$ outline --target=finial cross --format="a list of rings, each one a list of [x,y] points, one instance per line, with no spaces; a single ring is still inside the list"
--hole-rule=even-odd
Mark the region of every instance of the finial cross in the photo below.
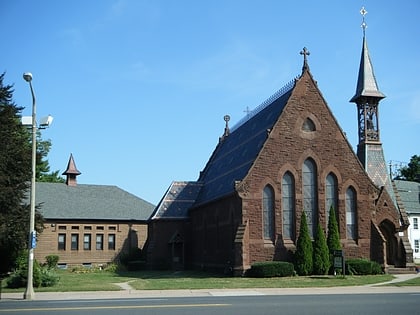
[[[302,50],[301,52],[300,50],[300,54],[304,56],[304,62],[303,69],[309,68],[308,67],[307,60],[307,56],[311,54],[310,53],[309,51],[305,46]]]
[[[365,21],[365,16],[368,12],[367,11],[364,7],[363,5],[360,11],[361,16],[362,14],[362,22],[361,26],[363,29],[363,34],[365,34],[365,31],[367,27],[367,25]]]

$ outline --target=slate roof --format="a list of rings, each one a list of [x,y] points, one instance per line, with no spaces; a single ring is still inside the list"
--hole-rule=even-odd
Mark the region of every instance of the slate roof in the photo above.
[[[367,45],[367,41],[364,35],[363,40],[363,44],[360,63],[359,70],[357,85],[355,94],[349,102],[357,102],[358,99],[362,97],[375,97],[379,99],[385,98],[385,95],[381,92],[379,90],[374,72]]]
[[[290,84],[275,97],[271,97],[269,102],[263,103],[263,108],[257,108],[257,113],[248,120],[238,127],[227,136],[222,138],[201,174],[198,180],[203,185],[197,198],[195,206],[202,204],[233,193],[235,189],[235,182],[243,179],[247,174],[250,169],[268,137],[269,132],[272,128],[282,112],[293,90],[294,84]]]
[[[416,182],[399,180],[393,180],[397,188],[398,193],[405,208],[407,214],[420,214],[420,183]]]
[[[52,183],[36,182],[36,204],[41,204],[40,211],[46,219],[83,220],[113,220],[117,221],[126,220],[136,220],[138,221],[147,220],[154,208],[154,205],[138,197],[123,190],[116,186],[102,185],[93,185],[79,184],[76,186],[71,186],[61,183]]]
[[[161,218],[170,219],[183,219],[188,217],[188,211],[190,207],[194,204],[202,184],[195,182],[191,181],[187,182],[183,181],[174,181],[166,192],[164,196],[156,208],[152,215],[150,219],[163,219]]]

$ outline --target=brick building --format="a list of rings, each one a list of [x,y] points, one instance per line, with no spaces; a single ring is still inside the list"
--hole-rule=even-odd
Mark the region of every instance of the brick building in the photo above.
[[[392,267],[413,268],[412,251],[407,238],[408,219],[403,208],[399,209],[387,170],[379,134],[378,113],[379,101],[386,96],[379,91],[370,59],[365,36],[363,36],[363,46],[356,92],[351,101],[357,104],[359,136],[359,146],[355,153],[322,95],[309,69],[306,48],[300,53],[304,56],[303,72],[257,108],[245,119],[231,129],[229,125],[229,116],[225,116],[225,130],[197,181],[189,182],[173,182],[150,218],[147,246],[148,262],[152,267],[169,266],[176,268],[224,268],[229,264],[237,274],[241,274],[257,261],[290,260],[296,248],[301,215],[305,211],[312,236],[318,223],[326,230],[329,207],[333,206],[336,212],[341,242],[346,258],[366,258],[377,261],[387,269]]]
[[[115,186],[77,184],[77,176],[81,174],[77,169],[74,162],[73,156],[70,156],[68,166],[63,175],[67,176],[66,183],[50,183],[36,182],[36,203],[41,205],[40,210],[45,220],[43,232],[38,235],[37,246],[34,252],[37,261],[44,262],[47,255],[56,254],[60,257],[59,263],[61,267],[80,265],[88,266],[103,265],[112,262],[122,253],[126,253],[132,248],[142,248],[147,238],[147,220],[154,209],[153,205]]]

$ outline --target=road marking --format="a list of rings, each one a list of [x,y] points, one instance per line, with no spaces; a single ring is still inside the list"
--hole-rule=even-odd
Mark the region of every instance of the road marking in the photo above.
[[[257,291],[249,290],[246,290],[242,291],[217,291],[211,292],[211,295],[217,297],[221,297],[240,296],[259,296],[264,295],[266,294]]]
[[[230,304],[170,304],[166,305],[135,305],[131,306],[127,305],[123,306],[101,306],[79,307],[54,307],[36,308],[4,309],[0,309],[0,313],[13,312],[22,312],[45,311],[59,311],[82,310],[89,310],[112,309],[145,309],[168,308],[183,308],[206,307],[224,307],[232,305]]]

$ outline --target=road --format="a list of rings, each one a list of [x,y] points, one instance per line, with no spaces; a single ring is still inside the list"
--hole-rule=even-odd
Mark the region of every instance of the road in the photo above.
[[[203,315],[212,314],[235,315],[242,315],[299,314],[323,315],[334,314],[346,315],[355,314],[379,314],[383,315],[400,314],[418,314],[420,305],[420,293],[395,293],[391,294],[363,294],[303,295],[238,296],[157,298],[144,298],[88,300],[18,301],[0,301],[0,315],[6,314],[27,315],[44,315],[55,314],[78,315],[84,314],[95,315],[131,315],[138,314],[183,315],[196,314]]]

